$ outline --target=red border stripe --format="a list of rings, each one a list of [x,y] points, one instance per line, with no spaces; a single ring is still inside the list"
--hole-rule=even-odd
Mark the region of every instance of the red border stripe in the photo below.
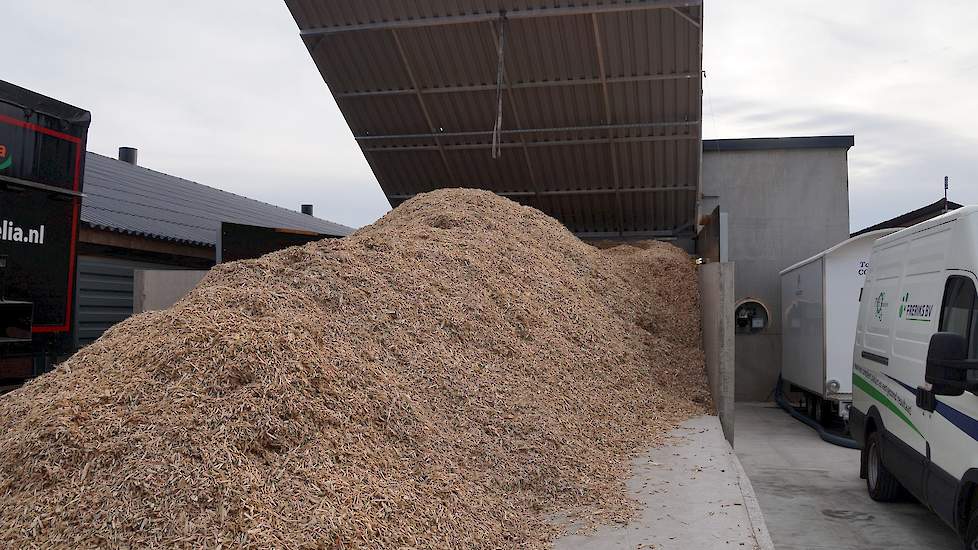
[[[0,122],[4,122],[13,125],[25,128],[71,142],[75,144],[81,144],[81,138],[53,130],[31,123],[0,114]]]
[[[68,289],[66,301],[65,322],[61,325],[37,325],[32,327],[32,333],[45,333],[70,332],[71,324],[72,302],[74,290],[77,235],[79,222],[81,198],[74,196],[73,201],[72,230],[70,242],[70,250],[68,284]],[[73,191],[78,192],[80,187],[81,175],[80,171],[82,150],[81,143],[81,138],[53,130],[31,123],[0,114],[0,122],[14,125],[70,142],[75,145],[75,162],[73,178]]]

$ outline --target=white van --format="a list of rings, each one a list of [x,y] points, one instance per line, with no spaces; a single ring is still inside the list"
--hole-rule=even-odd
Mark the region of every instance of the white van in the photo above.
[[[879,239],[874,244],[862,293],[854,347],[853,402],[849,421],[853,437],[862,445],[861,472],[873,500],[892,501],[905,489],[932,509],[971,545],[978,539],[978,347],[978,274],[978,206],[968,206]]]

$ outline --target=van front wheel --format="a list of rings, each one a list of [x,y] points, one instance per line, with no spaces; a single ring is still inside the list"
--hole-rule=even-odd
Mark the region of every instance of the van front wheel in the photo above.
[[[964,539],[966,550],[972,550],[978,548],[978,508],[971,515],[966,531]]]
[[[899,482],[885,466],[882,460],[881,444],[882,438],[878,431],[870,434],[868,438],[863,452],[866,453],[867,474],[866,478],[869,495],[874,500],[882,502],[891,502],[897,500],[901,493],[902,488]]]

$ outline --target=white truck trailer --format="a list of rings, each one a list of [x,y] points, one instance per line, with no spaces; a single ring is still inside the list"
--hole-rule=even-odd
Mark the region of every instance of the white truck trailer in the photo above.
[[[785,387],[804,394],[808,414],[819,423],[825,424],[835,417],[847,422],[852,399],[852,354],[861,293],[873,244],[876,240],[898,229],[885,229],[859,235],[781,271],[782,379]]]

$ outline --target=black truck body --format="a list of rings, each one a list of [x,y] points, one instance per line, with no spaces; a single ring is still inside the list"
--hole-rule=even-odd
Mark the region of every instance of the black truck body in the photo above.
[[[75,298],[76,247],[79,229],[87,135],[91,117],[88,112],[0,80],[0,380],[23,380],[47,370],[61,357],[72,351],[72,314]]]

